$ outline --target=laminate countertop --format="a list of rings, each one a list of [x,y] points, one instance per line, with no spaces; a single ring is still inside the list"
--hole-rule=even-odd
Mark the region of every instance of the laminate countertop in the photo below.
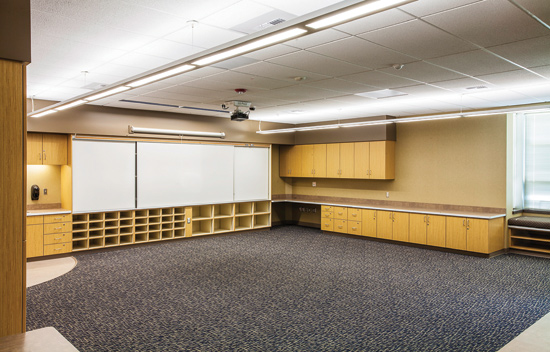
[[[54,208],[50,209],[45,209],[27,210],[27,216],[34,216],[47,215],[66,214],[70,214],[71,212],[72,211],[66,209],[60,208]]]

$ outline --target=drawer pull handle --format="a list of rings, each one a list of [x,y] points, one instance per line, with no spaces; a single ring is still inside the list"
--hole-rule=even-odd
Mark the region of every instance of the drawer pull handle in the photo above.
[[[338,212],[339,215],[342,215],[344,213],[342,212]]]
[[[338,228],[342,229],[343,226],[339,225]]]
[[[357,230],[357,227],[352,227],[352,230]]]
[[[326,227],[330,227],[329,226],[328,222],[327,224],[325,224]]]
[[[54,230],[60,230],[63,228],[61,227],[57,228],[54,228]]]
[[[356,213],[352,213],[352,216],[355,217],[358,215]]]
[[[60,251],[63,249],[61,248],[58,248],[54,249],[54,251]]]
[[[61,240],[63,238],[61,237],[59,238],[54,238],[54,240]]]
[[[54,220],[62,220],[62,218],[54,218]]]

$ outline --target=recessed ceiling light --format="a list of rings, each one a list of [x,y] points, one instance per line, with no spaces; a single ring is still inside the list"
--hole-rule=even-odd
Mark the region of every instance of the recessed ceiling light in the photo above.
[[[394,97],[407,95],[407,93],[389,89],[385,89],[381,90],[367,92],[361,93],[354,94],[356,95],[375,99],[381,99]]]

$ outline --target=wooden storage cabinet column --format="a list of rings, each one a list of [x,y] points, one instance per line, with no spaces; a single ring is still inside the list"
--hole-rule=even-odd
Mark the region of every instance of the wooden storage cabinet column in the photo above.
[[[394,159],[395,149],[395,142],[391,141],[378,141],[374,142],[356,142],[355,145],[354,178],[369,179],[395,179],[395,163]]]
[[[44,216],[27,216],[26,237],[26,254],[27,258],[35,257],[44,255],[44,235],[43,237],[44,231],[43,224]]]
[[[302,169],[301,176],[306,177],[310,177],[325,178],[327,174],[327,148],[326,144],[315,144],[311,145],[304,145],[300,146],[302,149]]]
[[[504,248],[504,241],[503,237],[504,229],[503,219],[501,218],[487,220],[483,219],[452,217],[447,217],[446,242],[446,247],[449,248],[487,254],[500,250]]]
[[[410,214],[410,234],[409,240],[411,243],[424,244],[440,247],[445,247],[445,232],[446,220],[444,216],[417,214]]]
[[[353,178],[355,170],[354,169],[354,143],[336,143],[332,144],[327,144],[327,177],[332,178]]]
[[[33,257],[59,254],[71,252],[72,248],[72,218],[71,214],[60,214],[56,215],[34,216],[27,216],[27,258]]]
[[[280,177],[297,177],[302,176],[302,146],[298,145],[293,146],[280,146]]]
[[[367,209],[362,209],[362,235],[369,237],[377,237],[377,210]]]
[[[377,216],[377,238],[389,239],[397,241],[409,242],[409,213],[400,212],[382,211],[378,211]]]
[[[27,133],[27,165],[66,165],[68,160],[67,155],[67,135],[34,133]]]
[[[322,212],[321,217],[321,230],[327,231],[351,234],[357,235],[361,235],[362,231],[362,216],[361,209],[348,207],[341,207],[324,205],[320,208]]]

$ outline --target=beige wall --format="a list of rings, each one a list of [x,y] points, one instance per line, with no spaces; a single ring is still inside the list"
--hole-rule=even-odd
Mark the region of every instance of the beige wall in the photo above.
[[[385,192],[390,192],[389,200],[395,201],[506,208],[506,115],[492,116],[412,123],[397,124],[396,159],[396,178],[390,181],[362,180],[309,179],[296,178],[291,180],[293,194],[308,195],[316,195],[385,200]],[[312,181],[317,181],[317,187],[312,187]]]
[[[61,203],[61,166],[39,165],[28,165],[27,168],[27,205],[48,204],[57,204]],[[31,195],[30,190],[32,185],[37,184],[40,188],[40,195],[39,200],[35,201],[31,200]],[[48,194],[44,196],[44,189],[47,188]]]

